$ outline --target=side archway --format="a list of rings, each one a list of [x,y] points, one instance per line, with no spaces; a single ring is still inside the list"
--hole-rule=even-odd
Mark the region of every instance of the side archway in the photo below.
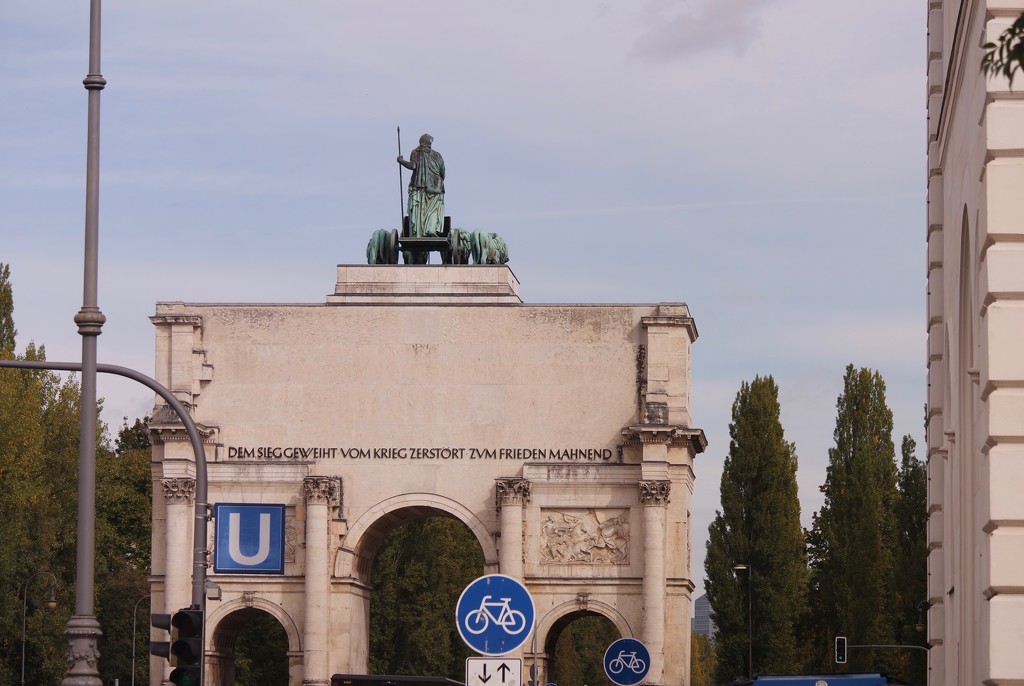
[[[252,621],[264,616],[269,616],[281,626],[287,639],[287,653],[289,677],[289,686],[299,686],[302,681],[302,656],[301,633],[292,619],[280,605],[259,598],[233,600],[222,604],[207,614],[206,629],[207,633],[206,670],[207,676],[204,681],[215,686],[231,686],[235,681],[235,646],[240,632]]]
[[[578,599],[564,602],[547,611],[538,622],[527,660],[531,669],[535,669],[539,683],[548,683],[552,681],[556,650],[560,638],[573,622],[588,617],[600,617],[609,621],[620,638],[635,638],[633,630],[627,619],[613,606],[607,603],[588,599],[584,602]]]

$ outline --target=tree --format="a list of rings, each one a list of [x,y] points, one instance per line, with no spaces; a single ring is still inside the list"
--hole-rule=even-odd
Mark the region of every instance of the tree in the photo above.
[[[694,632],[691,635],[691,647],[690,682],[691,686],[711,686],[715,683],[714,676],[717,661],[715,643],[702,634]]]
[[[26,601],[26,683],[58,683],[66,670],[64,629],[74,609],[77,523],[77,489],[81,393],[77,379],[42,370],[0,369],[0,542],[0,677],[0,683],[14,683],[20,679],[22,600]],[[148,592],[150,520],[150,468],[148,451],[130,450],[127,440],[117,454],[111,449],[107,428],[101,423],[97,426],[96,613],[102,627],[100,672],[105,683],[129,673],[132,612],[136,601]],[[17,354],[13,290],[8,266],[0,263],[0,358],[45,361],[45,349],[29,341],[21,355]],[[50,580],[48,574],[55,576],[58,607],[50,611],[44,604]],[[131,448],[137,448],[137,436],[133,434]]]
[[[927,470],[925,464],[915,456],[916,443],[910,435],[904,435],[901,447],[901,464],[898,474],[898,497],[896,514],[897,530],[897,541],[895,565],[896,625],[896,639],[899,644],[925,645],[925,634],[918,632],[915,626],[927,597]],[[920,651],[909,651],[900,655],[901,659],[900,672],[909,683],[924,684],[927,677],[926,659]]]
[[[786,441],[780,419],[778,388],[772,377],[756,377],[752,383],[743,382],[733,404],[729,452],[724,463],[720,489],[722,508],[709,528],[709,540],[706,561],[706,589],[716,627],[716,683],[724,683],[747,672],[749,627],[752,636],[753,672],[796,672],[801,666],[802,651],[798,632],[806,607],[807,569],[796,478],[797,460],[794,445]],[[736,564],[749,565],[746,570],[736,574]]]
[[[818,638],[813,646],[813,669],[833,669],[832,637],[844,634],[853,644],[893,644],[895,640],[895,552],[898,543],[896,510],[899,498],[892,430],[892,414],[886,403],[884,381],[878,372],[848,365],[844,379],[844,388],[838,399],[834,444],[830,450],[822,508],[814,515],[808,542],[811,571],[810,589],[812,634]],[[850,653],[848,667],[851,671],[893,671],[892,652],[860,650]]]
[[[988,76],[1001,75],[1007,79],[1011,88],[1014,77],[1018,71],[1024,72],[1024,12],[999,36],[996,42],[990,42],[983,45],[985,52],[982,58],[981,67],[982,72]]]
[[[608,647],[620,636],[614,624],[605,617],[598,615],[583,615],[565,625],[558,637],[549,674],[549,682],[555,683],[559,686],[611,686],[611,682],[605,675],[603,658]]]
[[[14,327],[13,312],[13,292],[10,280],[10,270],[8,264],[0,263],[0,359],[12,359],[15,349],[16,331]]]
[[[465,525],[454,519],[436,517],[415,520],[394,529],[385,536],[371,572],[371,581],[374,589],[370,609],[370,673],[443,676],[462,681],[465,675],[465,658],[474,654],[461,640],[454,620],[454,609],[463,588],[482,573],[484,566],[483,554],[477,541]]]

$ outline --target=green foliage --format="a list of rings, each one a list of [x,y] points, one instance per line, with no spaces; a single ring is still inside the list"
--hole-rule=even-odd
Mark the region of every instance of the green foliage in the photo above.
[[[601,615],[583,615],[568,624],[562,630],[556,642],[552,667],[549,674],[549,681],[562,686],[612,686],[604,672],[604,655],[609,645],[620,637],[616,628],[611,621]]]
[[[926,646],[926,634],[917,631],[915,625],[927,596],[927,470],[925,464],[915,456],[916,443],[911,436],[905,435],[901,447],[901,464],[898,476],[899,496],[896,513],[898,543],[896,548],[895,573],[896,640],[901,644]],[[914,684],[925,684],[927,677],[926,655],[919,651],[908,651],[903,654],[899,670],[905,680]]]
[[[834,446],[830,449],[826,481],[822,488],[826,502],[814,516],[808,542],[811,570],[811,629],[814,636],[812,669],[833,669],[832,641],[835,635],[846,635],[852,644],[894,644],[896,623],[895,558],[898,541],[896,512],[899,498],[892,432],[892,414],[886,403],[884,381],[877,372],[848,365],[844,379],[844,390],[838,399]],[[846,667],[850,671],[880,671],[893,673],[896,666],[889,651],[852,650]]]
[[[79,433],[81,393],[77,379],[41,370],[0,369],[0,541],[0,684],[20,681],[23,599],[25,603],[26,641],[25,677],[27,685],[59,683],[65,671],[67,642],[63,632],[75,606]],[[105,682],[130,675],[131,611],[136,601],[148,593],[150,509],[148,453],[114,455],[105,426],[97,425],[96,613],[103,629],[100,669]],[[45,360],[45,349],[30,342],[19,356],[15,350],[14,306],[8,266],[0,264],[0,357],[29,360]],[[50,573],[57,579],[57,609],[45,608]]]
[[[754,672],[799,672],[803,654],[799,632],[806,609],[807,570],[796,478],[797,460],[793,444],[786,442],[779,417],[778,388],[770,375],[742,384],[732,408],[729,455],[725,459],[721,481],[721,509],[709,528],[709,541],[705,565],[707,594],[717,628],[715,681],[722,684],[747,673],[748,652],[752,633]],[[734,565],[747,564],[751,568],[737,572]]]
[[[465,674],[465,658],[474,655],[460,638],[455,623],[455,606],[464,587],[482,573],[484,562],[480,546],[462,522],[445,518],[419,519],[394,529],[386,535],[376,558],[371,576],[373,588],[370,611],[370,672],[377,674],[411,674],[427,676],[444,676],[463,682]]]
[[[9,265],[0,263],[0,359],[12,359],[15,349],[16,331],[14,327],[13,312],[13,291],[10,279],[10,272]]]
[[[235,686],[287,686],[289,681],[288,641],[286,632],[274,617],[261,611],[257,616],[247,622],[237,637],[235,647]]]
[[[690,686],[712,686],[716,683],[714,677],[717,667],[716,644],[702,634],[694,632],[691,636]]]
[[[1024,12],[998,37],[996,42],[990,42],[983,45],[984,54],[982,58],[981,67],[982,72],[989,76],[1001,75],[1007,79],[1011,88],[1015,76],[1018,71],[1024,71]]]

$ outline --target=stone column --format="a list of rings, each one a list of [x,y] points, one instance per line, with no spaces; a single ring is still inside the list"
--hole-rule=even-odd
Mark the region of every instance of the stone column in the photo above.
[[[523,507],[530,499],[532,483],[524,478],[506,478],[496,480],[496,503],[500,510],[499,572],[524,582]],[[523,647],[509,653],[510,657],[523,658]]]
[[[501,537],[499,551],[499,572],[523,582],[523,560],[524,556],[523,541],[523,505],[529,501],[531,493],[531,482],[522,478],[506,478],[496,480],[496,504],[500,509],[500,527]]]
[[[331,505],[337,503],[340,489],[337,479],[326,477],[308,477],[304,479],[305,511],[305,552],[304,571],[305,593],[303,653],[304,657],[303,686],[328,686],[330,681],[328,670],[328,624],[330,593],[329,560],[329,536],[328,527]]]
[[[666,518],[671,482],[666,480],[639,481],[641,504],[643,508],[644,544],[643,593],[643,619],[641,631],[643,641],[651,655],[650,671],[645,681],[651,684],[664,684],[665,601],[667,590],[667,581],[665,557]]]
[[[166,547],[164,577],[165,612],[171,613],[191,605],[191,579],[193,568],[193,547],[192,536],[195,495],[195,479],[179,477],[177,478],[165,478],[161,482],[166,503]]]

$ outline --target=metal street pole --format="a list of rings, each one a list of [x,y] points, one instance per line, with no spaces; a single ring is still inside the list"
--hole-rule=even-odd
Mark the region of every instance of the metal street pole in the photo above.
[[[33,579],[41,575],[49,576],[51,580],[50,587],[50,594],[47,600],[47,606],[50,610],[56,607],[56,593],[57,579],[52,573],[40,571],[30,575],[24,582],[23,595],[22,631],[21,650],[21,686],[25,684],[26,643],[27,635],[27,603],[28,591],[30,583]]]
[[[82,339],[82,362],[80,428],[75,614],[68,620],[66,632],[69,644],[67,655],[68,668],[61,686],[103,686],[98,669],[99,652],[97,645],[102,632],[94,613],[93,603],[95,564],[95,489],[97,422],[96,390],[97,338],[106,319],[98,307],[98,205],[99,171],[100,92],[107,83],[100,73],[100,30],[101,0],[90,0],[89,72],[83,81],[88,97],[85,234],[83,293],[83,306],[74,319]]]
[[[131,669],[131,686],[135,686],[136,644],[136,639],[137,611],[140,603],[145,600],[151,598],[150,594],[139,599],[136,603],[133,612],[132,652]]]

